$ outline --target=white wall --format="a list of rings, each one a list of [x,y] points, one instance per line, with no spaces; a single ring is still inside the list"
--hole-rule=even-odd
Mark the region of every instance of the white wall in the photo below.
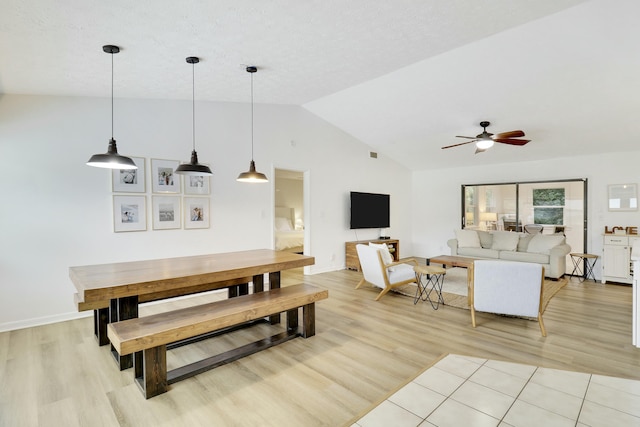
[[[151,188],[147,180],[148,231],[113,233],[110,171],[84,165],[92,154],[105,152],[111,131],[109,98],[96,98],[3,95],[0,99],[0,152],[5,180],[0,218],[0,331],[70,318],[78,315],[72,301],[75,289],[68,276],[69,266],[84,265],[272,247],[273,178],[266,186],[236,183],[237,174],[248,169],[250,157],[250,110],[248,104],[200,102],[196,104],[196,146],[201,162],[210,164],[214,172],[211,188],[211,228],[202,230],[151,230]],[[344,242],[355,237],[348,227],[348,191],[371,191],[392,194],[392,237],[401,239],[404,249],[410,254],[411,206],[411,172],[382,156],[370,160],[367,146],[301,108],[294,106],[255,105],[255,160],[259,171],[270,174],[275,167],[309,171],[310,211],[305,213],[305,221],[310,233],[310,254],[317,258],[312,273],[344,268]],[[159,159],[188,160],[191,150],[191,101],[135,100],[115,99],[115,136],[120,154],[141,157]],[[377,237],[378,229],[359,233],[358,238]]]
[[[577,155],[570,158],[560,158],[544,161],[520,162],[482,167],[456,168],[413,172],[413,197],[412,244],[415,256],[426,257],[450,253],[446,241],[454,237],[454,230],[460,228],[460,216],[461,184],[481,184],[507,182],[584,178],[588,178],[588,225],[587,248],[588,252],[602,256],[602,236],[605,226],[640,226],[640,211],[632,212],[608,212],[607,189],[608,184],[638,183],[640,179],[639,167],[640,151],[584,156]],[[601,260],[599,258],[594,271],[597,278],[601,277]],[[573,248],[573,252],[582,252],[582,248]]]

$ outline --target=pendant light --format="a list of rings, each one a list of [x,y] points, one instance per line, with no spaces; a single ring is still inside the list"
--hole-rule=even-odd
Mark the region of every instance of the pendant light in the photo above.
[[[199,63],[199,57],[187,57],[186,62],[192,65],[192,135],[193,147],[190,162],[181,164],[175,171],[176,174],[195,176],[205,176],[212,175],[212,172],[208,166],[198,163],[197,153],[195,149],[195,70],[195,64]]]
[[[107,154],[96,154],[92,156],[86,164],[90,166],[114,169],[137,169],[137,167],[131,158],[119,155],[117,151],[116,141],[113,137],[113,87],[113,55],[120,51],[119,47],[112,45],[103,45],[103,51],[112,55],[111,58],[112,65],[111,76],[111,132],[112,136],[109,142]]]
[[[253,89],[253,74],[257,72],[257,67],[253,66],[249,66],[245,69],[251,76],[251,148],[252,153],[249,171],[241,173],[238,177],[236,181],[255,183],[268,182],[267,177],[263,174],[256,171],[255,163],[253,159],[254,135],[254,127],[253,118],[254,112]]]

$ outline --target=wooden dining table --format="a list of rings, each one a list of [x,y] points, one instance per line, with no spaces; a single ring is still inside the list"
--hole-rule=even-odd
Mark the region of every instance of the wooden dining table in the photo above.
[[[94,310],[94,332],[99,345],[110,344],[106,334],[107,323],[138,317],[138,307],[139,303],[212,290],[228,288],[230,297],[248,293],[248,282],[252,281],[254,293],[264,291],[264,275],[268,273],[268,284],[270,289],[280,288],[280,271],[311,265],[315,262],[314,257],[267,249],[253,250],[161,259],[69,267],[69,276],[76,288],[75,301],[79,311]],[[133,363],[130,355],[116,357],[121,369],[131,367]],[[270,318],[272,324],[280,322],[279,314]]]

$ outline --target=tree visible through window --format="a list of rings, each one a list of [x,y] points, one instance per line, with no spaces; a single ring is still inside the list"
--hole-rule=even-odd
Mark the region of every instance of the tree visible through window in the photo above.
[[[533,189],[534,222],[538,224],[559,225],[563,225],[564,219],[565,193],[565,188],[554,188],[552,189]]]

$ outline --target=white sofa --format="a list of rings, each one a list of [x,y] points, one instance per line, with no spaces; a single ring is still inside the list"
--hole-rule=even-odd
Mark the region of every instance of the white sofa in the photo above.
[[[562,278],[566,271],[566,259],[572,248],[566,243],[564,235],[559,234],[546,235],[542,234],[531,234],[502,231],[495,231],[491,232],[465,229],[456,231],[456,238],[450,239],[447,243],[451,250],[451,255],[464,256],[485,259],[495,259],[525,262],[541,264],[545,269],[545,276],[555,279]]]

